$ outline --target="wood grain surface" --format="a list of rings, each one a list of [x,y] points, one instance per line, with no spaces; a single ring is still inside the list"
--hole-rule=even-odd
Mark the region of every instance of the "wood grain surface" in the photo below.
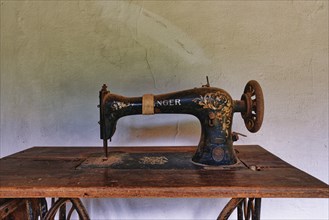
[[[163,169],[159,168],[153,169],[149,167],[143,168],[139,167],[130,169],[125,169],[106,167],[87,167],[81,166],[85,161],[98,155],[103,158],[103,149],[99,147],[34,147],[1,159],[0,164],[0,198],[35,198],[46,197],[93,198],[127,198],[156,197],[171,198],[175,197],[204,198],[264,198],[268,197],[277,198],[329,198],[329,186],[321,181],[290,165],[261,147],[256,145],[242,145],[234,147],[243,166],[238,169],[233,167],[222,169],[210,167],[196,167],[190,166],[186,169],[167,168]],[[109,155],[114,152],[121,152],[133,154],[142,153],[148,154],[153,153],[193,153],[197,147],[109,147]]]

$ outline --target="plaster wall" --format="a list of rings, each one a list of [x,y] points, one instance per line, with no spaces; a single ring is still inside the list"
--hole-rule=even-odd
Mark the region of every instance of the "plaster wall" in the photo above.
[[[33,146],[101,146],[98,124],[98,92],[102,84],[107,83],[111,92],[128,96],[140,96],[146,93],[160,94],[205,85],[205,77],[209,76],[211,85],[225,89],[235,99],[240,99],[245,84],[252,78],[260,82],[265,96],[265,115],[263,127],[258,133],[249,134],[238,114],[234,118],[233,127],[235,131],[247,134],[248,138],[241,138],[238,144],[258,144],[295,166],[328,183],[328,1],[5,1],[1,0],[1,134],[0,156],[3,157]],[[215,219],[227,200],[219,199],[94,199],[84,201],[92,219]],[[196,119],[187,115],[130,116],[120,120],[111,145],[195,145],[199,142],[200,126]],[[262,219],[328,219],[328,199],[263,199]]]

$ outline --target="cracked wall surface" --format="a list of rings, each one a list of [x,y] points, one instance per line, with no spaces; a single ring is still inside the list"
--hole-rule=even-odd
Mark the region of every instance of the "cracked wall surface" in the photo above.
[[[197,87],[205,84],[208,75],[212,86],[222,88],[229,92],[234,99],[240,99],[245,84],[251,79],[257,80],[263,88],[265,97],[265,114],[263,128],[256,134],[248,133],[239,114],[234,115],[233,130],[249,136],[239,140],[238,144],[258,144],[295,166],[328,183],[328,1],[11,1],[1,0],[1,124],[0,157],[5,156],[33,146],[100,146],[98,122],[98,93],[103,83],[107,84],[111,92],[127,96],[141,96],[147,93],[159,94]],[[214,219],[227,200],[207,199],[95,199],[84,201],[93,219]],[[197,145],[201,132],[199,122],[191,115],[154,115],[128,117],[120,119],[111,145]],[[318,199],[264,199],[263,204],[262,219],[328,219],[328,200]]]

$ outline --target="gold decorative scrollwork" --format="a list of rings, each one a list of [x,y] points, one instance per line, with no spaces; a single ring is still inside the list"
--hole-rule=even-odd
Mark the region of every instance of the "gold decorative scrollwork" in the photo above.
[[[127,107],[131,105],[130,103],[126,103],[117,101],[114,101],[111,105],[111,107],[114,111],[119,110],[123,108]]]
[[[219,91],[212,93],[208,93],[203,96],[200,96],[200,98],[196,98],[192,100],[194,102],[206,109],[208,109],[216,111],[215,117],[221,124],[222,125],[222,129],[226,131],[226,137],[228,137],[229,133],[229,129],[231,124],[232,112],[232,102],[231,98],[224,93],[223,93]]]

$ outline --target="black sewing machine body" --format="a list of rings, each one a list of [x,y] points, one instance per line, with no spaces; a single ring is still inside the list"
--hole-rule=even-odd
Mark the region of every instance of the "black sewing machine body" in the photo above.
[[[193,115],[198,118],[201,124],[201,137],[195,154],[192,159],[194,163],[202,165],[231,165],[237,163],[237,158],[233,149],[233,141],[237,139],[237,135],[232,132],[233,112],[240,112],[246,116],[246,111],[249,109],[257,110],[251,106],[255,103],[251,99],[252,94],[247,95],[248,97],[244,94],[242,100],[234,101],[228,93],[222,89],[206,86],[204,87],[158,95],[149,95],[152,99],[148,101],[152,112],[148,113],[143,112],[143,105],[147,105],[144,97],[126,97],[110,93],[104,85],[100,93],[100,123],[101,137],[104,141],[104,148],[107,156],[107,140],[112,138],[116,128],[117,122],[121,117],[140,114],[188,114]],[[252,125],[254,130],[256,115],[251,111],[247,119],[246,124]],[[250,114],[255,116],[251,118]],[[250,99],[248,103],[247,99]]]

